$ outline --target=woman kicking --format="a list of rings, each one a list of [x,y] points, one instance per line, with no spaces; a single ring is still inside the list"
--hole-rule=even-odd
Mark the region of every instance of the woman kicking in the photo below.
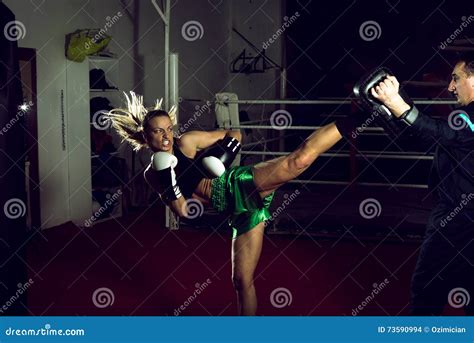
[[[270,218],[269,208],[275,191],[284,184],[300,175],[316,160],[318,156],[328,150],[342,138],[341,132],[347,129],[348,125],[332,123],[322,127],[313,133],[294,151],[288,155],[254,165],[225,168],[237,153],[242,135],[237,131],[190,131],[177,138],[173,137],[174,117],[174,110],[167,112],[160,109],[160,102],[150,111],[143,106],[142,99],[131,92],[131,97],[127,97],[128,109],[117,109],[110,112],[114,127],[120,136],[137,150],[146,147],[154,152],[150,164],[144,174],[145,179],[160,195],[162,200],[179,216],[184,217],[188,215],[187,200],[196,199],[203,203],[229,215],[229,222],[233,230],[232,251],[232,278],[238,301],[238,311],[240,315],[255,315],[257,307],[257,299],[253,277],[261,253],[264,230],[264,222]],[[201,154],[200,151],[213,146],[208,153]]]

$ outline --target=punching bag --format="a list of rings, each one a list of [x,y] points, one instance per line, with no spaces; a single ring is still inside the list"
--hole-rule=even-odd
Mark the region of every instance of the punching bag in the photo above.
[[[7,24],[10,28],[15,19],[14,15],[5,4],[0,3],[0,28],[2,33],[0,37],[0,188],[0,315],[18,315],[25,314],[26,298],[25,284],[29,284],[26,266],[25,246],[27,233],[26,226],[26,219],[25,164],[26,149],[24,140],[26,127],[24,118],[19,107],[23,101],[18,55],[18,47],[17,40],[9,34],[4,34]]]

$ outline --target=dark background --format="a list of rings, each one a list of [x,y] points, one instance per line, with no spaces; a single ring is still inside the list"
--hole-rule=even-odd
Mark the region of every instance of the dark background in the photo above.
[[[380,65],[390,68],[400,80],[422,80],[424,74],[430,73],[447,82],[452,69],[448,62],[455,54],[449,51],[440,49],[440,44],[458,29],[463,21],[462,17],[470,17],[473,5],[471,1],[443,1],[439,3],[430,1],[391,1],[287,1],[287,15],[291,17],[297,10],[301,15],[288,29],[286,38],[288,75],[292,86],[288,87],[289,97],[305,97],[309,99],[324,96],[349,96],[354,82],[368,70]],[[381,33],[379,38],[371,41],[364,41],[359,34],[360,24],[370,20],[376,21],[380,25]],[[474,26],[471,22],[456,39],[472,38]],[[448,95],[442,91],[441,96]],[[302,49],[306,54],[301,54]]]

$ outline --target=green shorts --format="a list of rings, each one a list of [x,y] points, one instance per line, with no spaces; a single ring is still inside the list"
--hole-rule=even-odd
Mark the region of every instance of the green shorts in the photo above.
[[[262,199],[253,181],[253,168],[250,166],[237,166],[226,170],[223,175],[212,180],[211,195],[211,204],[213,208],[220,212],[225,212],[230,215],[229,224],[233,231],[233,238],[234,238],[252,229],[258,224],[267,220],[271,217],[269,209],[274,193],[271,194]]]

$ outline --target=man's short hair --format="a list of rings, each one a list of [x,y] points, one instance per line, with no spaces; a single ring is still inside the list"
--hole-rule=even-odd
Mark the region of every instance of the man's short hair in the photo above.
[[[474,75],[474,52],[465,52],[467,53],[460,54],[457,58],[457,63],[464,62],[465,64],[464,68],[465,72],[469,75]]]

